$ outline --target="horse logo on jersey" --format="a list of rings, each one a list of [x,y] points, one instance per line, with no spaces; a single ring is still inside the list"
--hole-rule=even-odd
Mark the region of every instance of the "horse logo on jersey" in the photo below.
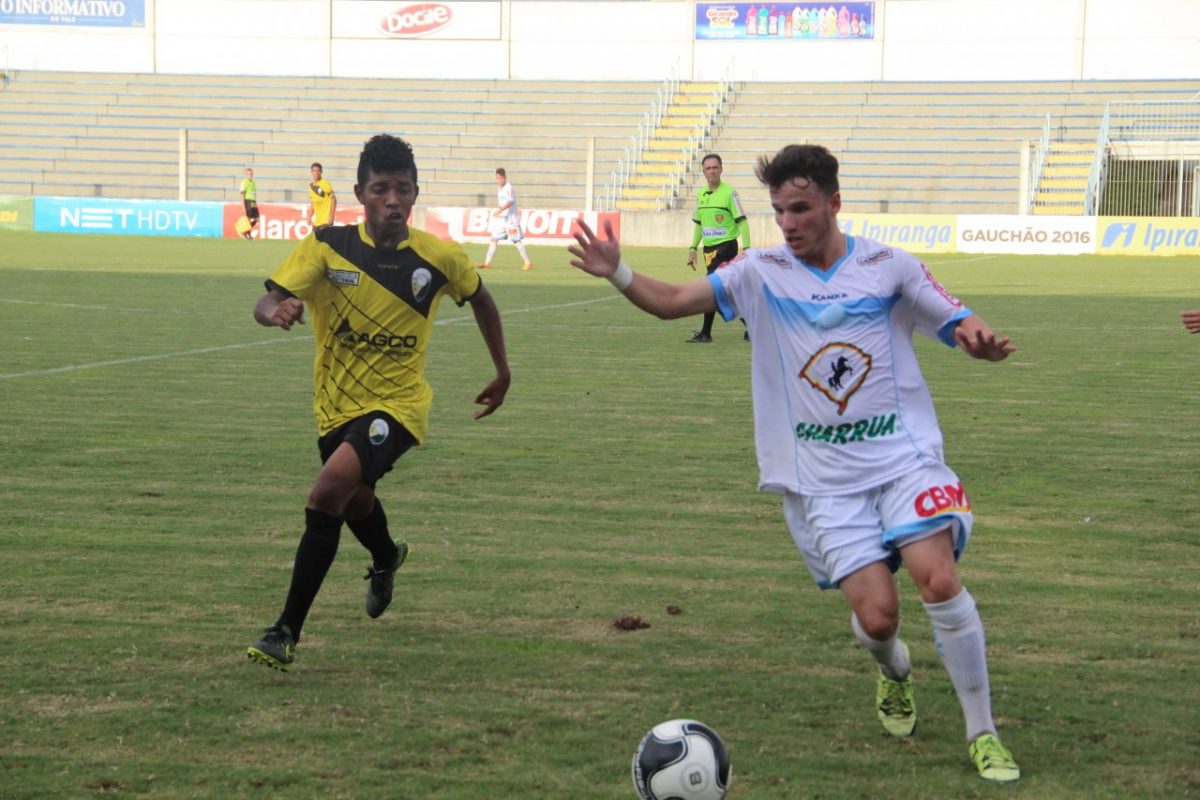
[[[411,285],[413,296],[417,303],[422,303],[429,289],[432,279],[431,273],[426,268],[418,268],[413,272],[411,280]]]
[[[853,345],[846,343],[830,343],[812,356],[799,375],[837,406],[839,415],[844,414],[850,399],[863,384],[872,367],[872,357]]]

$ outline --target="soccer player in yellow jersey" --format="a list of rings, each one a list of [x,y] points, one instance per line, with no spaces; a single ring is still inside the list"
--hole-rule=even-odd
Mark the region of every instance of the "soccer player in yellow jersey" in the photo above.
[[[307,497],[306,524],[295,559],[290,589],[280,618],[247,650],[250,658],[283,671],[291,664],[306,616],[337,551],[343,521],[372,555],[366,604],[368,617],[377,618],[391,602],[394,573],[407,557],[407,543],[393,541],[374,486],[402,454],[425,439],[432,392],[424,377],[426,354],[440,300],[445,296],[460,306],[469,303],[497,373],[474,399],[481,407],[474,418],[489,416],[502,404],[510,383],[500,312],[462,247],[406,225],[418,194],[417,169],[410,145],[394,136],[378,135],[367,141],[360,156],[355,194],[365,211],[362,224],[318,229],[304,239],[270,278],[253,314],[258,323],[290,330],[295,323],[304,324],[306,304],[315,329],[314,398],[322,466]]]
[[[312,224],[314,228],[324,227],[334,224],[337,201],[332,185],[323,176],[323,166],[318,162],[314,162],[310,168],[312,180],[308,185],[309,201],[313,209]]]

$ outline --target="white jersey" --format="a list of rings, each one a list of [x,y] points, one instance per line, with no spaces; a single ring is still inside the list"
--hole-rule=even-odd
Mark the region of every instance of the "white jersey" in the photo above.
[[[941,286],[918,259],[904,251],[863,238],[847,237],[847,254],[826,271],[817,270],[797,259],[786,245],[749,250],[708,276],[724,320],[744,318],[753,344],[752,383],[760,489],[820,496],[858,492],[880,486],[921,465],[943,463],[942,438],[931,397],[919,368],[911,337],[914,330],[954,347],[953,331],[958,321],[973,313]]]
[[[511,183],[506,182],[503,186],[498,187],[497,196],[498,201],[497,206],[498,208],[511,201],[511,205],[497,217],[504,222],[507,227],[518,226],[519,216],[516,200],[515,190]]]

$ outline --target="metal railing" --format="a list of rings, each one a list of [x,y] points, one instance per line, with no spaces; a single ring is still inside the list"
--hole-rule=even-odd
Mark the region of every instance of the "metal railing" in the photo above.
[[[1200,163],[1200,92],[1188,100],[1121,100],[1107,104],[1089,181],[1085,213],[1142,216],[1179,216],[1196,215],[1195,167]]]
[[[1084,214],[1095,216],[1099,207],[1102,196],[1109,137],[1111,101],[1105,108],[1098,134],[1089,174],[1084,203]]]
[[[609,179],[597,200],[597,207],[603,210],[612,210],[628,187],[637,165],[674,100],[680,85],[679,64],[677,60],[670,73],[658,89],[649,109],[643,116],[618,162],[617,167],[611,171]]]
[[[1047,112],[1041,137],[1036,147],[1031,167],[1031,173],[1027,196],[1026,213],[1032,213],[1035,206],[1038,192],[1049,149],[1051,122],[1051,116]]]
[[[711,97],[706,101],[700,123],[691,131],[661,183],[645,186],[658,192],[654,199],[656,211],[674,208],[686,183],[698,153],[705,147],[712,132],[722,124],[729,104],[736,94],[736,85],[732,78],[734,64],[731,60]],[[677,65],[658,91],[650,109],[638,126],[596,202],[597,207],[606,210],[614,210],[627,191],[651,143],[679,94],[681,85]]]
[[[735,96],[735,85],[732,78],[734,63],[730,61],[718,83],[718,87],[706,103],[702,124],[689,136],[686,147],[670,173],[670,179],[666,185],[669,193],[663,198],[665,207],[669,209],[674,208],[679,201],[695,160],[701,149],[705,147],[714,129],[718,129],[722,124],[730,103]]]

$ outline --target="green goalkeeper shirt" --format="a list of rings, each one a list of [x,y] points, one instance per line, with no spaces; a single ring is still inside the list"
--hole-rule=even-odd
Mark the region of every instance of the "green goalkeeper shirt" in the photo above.
[[[723,181],[716,189],[710,189],[706,186],[698,195],[696,209],[693,219],[697,226],[693,241],[693,247],[703,241],[703,245],[707,248],[735,239],[740,235],[743,239],[743,249],[749,246],[749,226],[741,224],[746,220],[746,215],[741,205],[738,193]]]

